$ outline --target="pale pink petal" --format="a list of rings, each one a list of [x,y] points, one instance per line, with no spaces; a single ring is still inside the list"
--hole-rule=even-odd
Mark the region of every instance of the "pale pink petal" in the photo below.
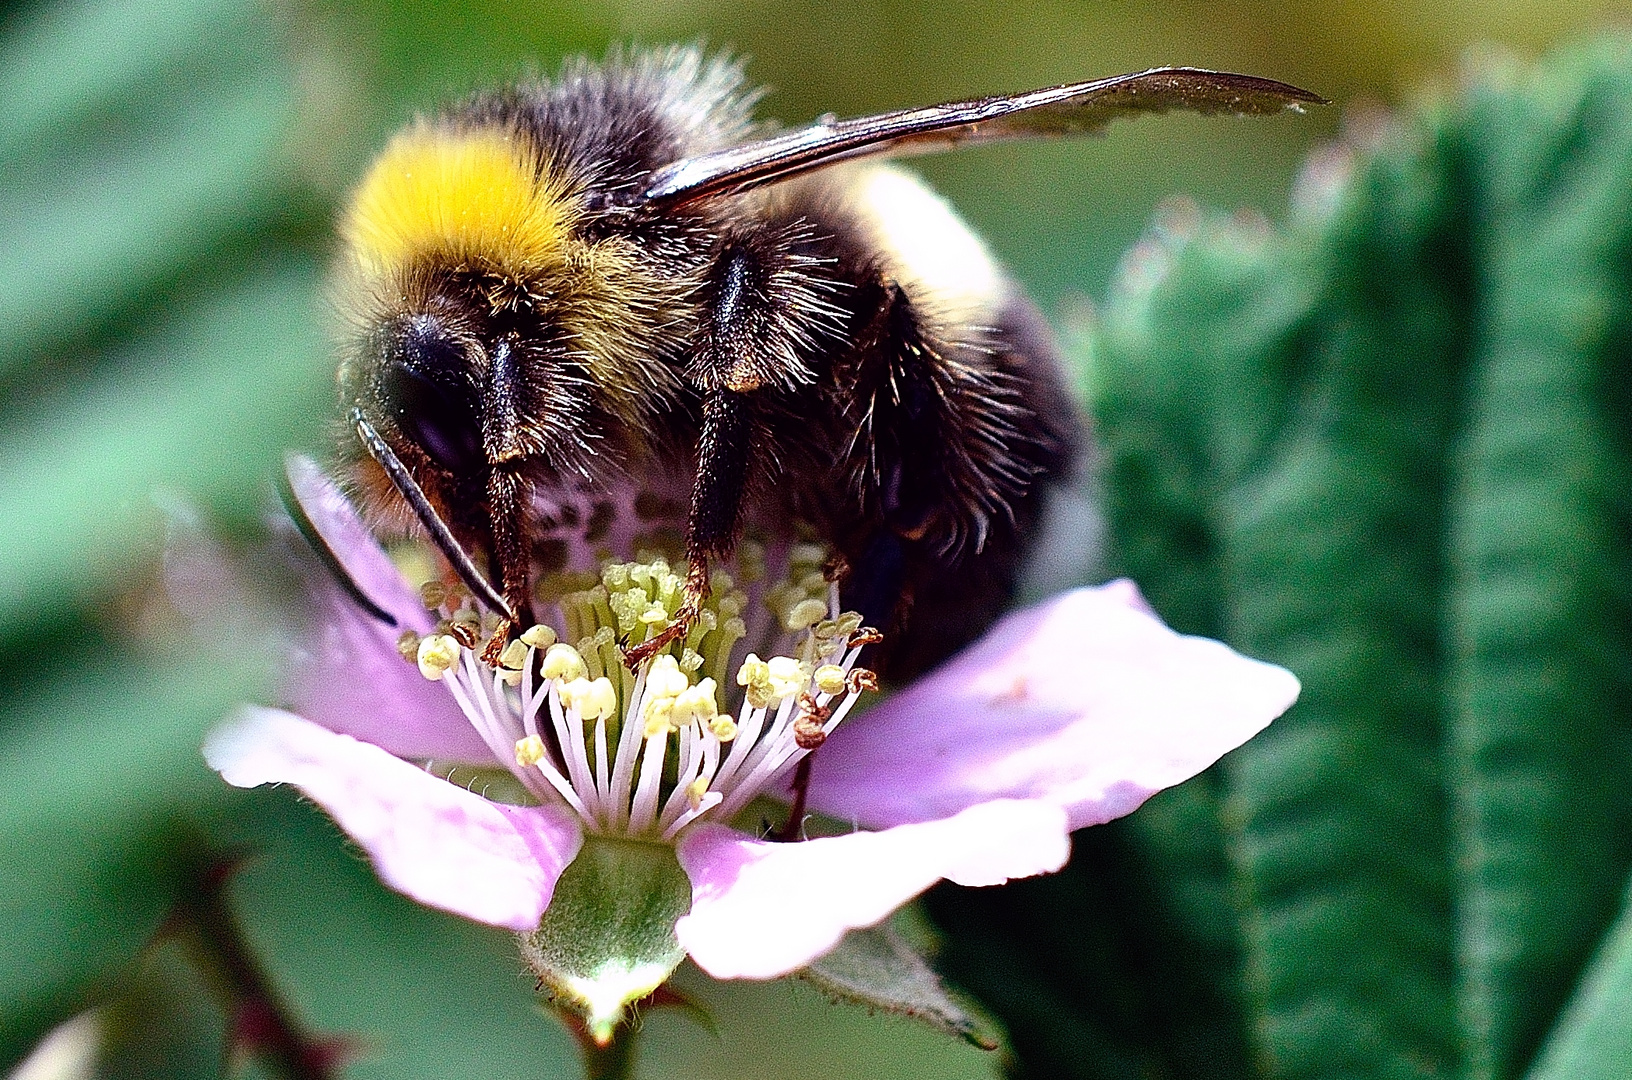
[[[942,877],[964,885],[988,885],[1059,869],[1070,855],[1066,816],[1059,807],[1040,802],[1000,801],[975,806],[945,820],[795,843],[773,843],[753,839],[719,824],[701,823],[682,835],[677,854],[693,885],[692,910],[676,924],[677,939],[699,965],[717,978],[773,978],[798,969],[832,948],[847,930],[873,925]]]
[[[279,697],[294,711],[325,726],[379,746],[400,757],[486,765],[499,763],[443,686],[428,681],[396,649],[402,630],[429,631],[434,623],[418,597],[378,545],[339,488],[308,458],[291,455],[287,463],[290,485],[308,517],[361,590],[397,620],[393,627],[361,608],[314,558],[307,561],[306,585],[311,601],[308,627],[291,651],[290,672]]]
[[[243,632],[252,624],[265,618],[262,605],[249,587],[249,577],[240,560],[234,558],[204,524],[195,505],[184,498],[161,492],[153,498],[167,517],[167,533],[162,563],[162,578],[167,599],[188,622],[215,641],[223,635]],[[252,627],[265,641],[266,626],[258,625]]]
[[[309,624],[290,651],[289,672],[279,697],[292,710],[324,726],[374,744],[400,757],[484,765],[500,763],[457,705],[445,685],[424,679],[415,663],[405,660],[396,649],[396,631],[373,618],[337,589],[314,580]]]
[[[582,839],[576,816],[562,806],[514,807],[491,802],[370,745],[278,709],[248,708],[213,732],[204,746],[205,759],[232,785],[248,788],[268,783],[293,783],[330,815],[369,855],[380,878],[391,887],[423,903],[493,925],[524,931],[535,928],[561,873],[577,853]]]
[[[290,454],[285,463],[290,486],[303,511],[361,592],[397,620],[399,630],[410,629],[423,633],[435,625],[414,588],[389,559],[342,490],[308,457]]]
[[[1217,641],[1176,634],[1156,618],[1131,582],[1118,581],[1099,588],[1075,590],[1009,616],[947,664],[838,729],[813,758],[809,805],[827,815],[874,828],[942,818],[995,798],[1041,799],[1066,808],[1073,828],[1105,822],[1130,812],[1156,792],[1193,776],[1262,729],[1296,700],[1300,684],[1287,670],[1243,657]]]

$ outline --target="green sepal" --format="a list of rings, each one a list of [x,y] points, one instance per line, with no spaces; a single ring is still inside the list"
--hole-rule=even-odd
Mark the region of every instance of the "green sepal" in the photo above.
[[[795,974],[834,998],[918,1020],[985,1050],[996,1050],[1001,1042],[990,1020],[978,1016],[953,997],[931,966],[888,924],[848,932],[830,952]]]
[[[602,837],[587,837],[579,854],[561,876],[548,909],[536,931],[520,936],[522,954],[558,1005],[579,1018],[597,1044],[609,1040],[628,1007],[662,985],[685,955],[674,934],[675,921],[690,909],[691,885],[670,846]]]

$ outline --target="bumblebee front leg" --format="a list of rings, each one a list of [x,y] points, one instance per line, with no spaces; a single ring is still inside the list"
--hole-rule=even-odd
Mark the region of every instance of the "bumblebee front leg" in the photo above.
[[[496,667],[499,656],[510,642],[532,619],[529,591],[529,566],[521,526],[524,486],[521,478],[513,469],[495,469],[489,476],[487,483],[492,539],[492,559],[499,569],[500,586],[509,614],[504,614],[482,654],[482,661]]]
[[[669,625],[645,642],[624,652],[625,663],[632,669],[683,636],[694,626],[709,591],[708,558],[730,553],[738,531],[742,496],[747,479],[753,430],[753,404],[750,395],[727,389],[717,389],[705,395],[697,472],[693,485],[686,543],[687,568],[682,605]]]

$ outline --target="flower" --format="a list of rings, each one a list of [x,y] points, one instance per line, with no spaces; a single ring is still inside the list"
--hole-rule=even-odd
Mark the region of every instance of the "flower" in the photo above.
[[[704,614],[686,639],[633,674],[619,662],[618,637],[666,625],[679,601],[680,580],[656,557],[603,564],[597,576],[558,593],[559,620],[530,628],[489,668],[480,658],[483,626],[466,596],[437,582],[416,590],[377,544],[342,493],[308,460],[291,459],[290,482],[304,512],[362,594],[397,621],[394,628],[365,610],[330,577],[312,578],[317,618],[292,660],[287,709],[250,707],[210,735],[204,756],[232,785],[295,784],[363,847],[384,882],[420,902],[530,936],[524,950],[602,1031],[634,1000],[661,984],[685,952],[714,977],[772,978],[798,969],[832,948],[846,931],[875,924],[939,879],[980,886],[1059,869],[1069,856],[1069,831],[1127,814],[1153,793],[1190,777],[1257,732],[1292,703],[1300,687],[1289,672],[1166,628],[1127,581],[1071,591],[1007,617],[952,661],[847,721],[854,706],[877,682],[858,662],[875,635],[838,607],[837,590],[821,573],[822,550],[796,543],[769,560],[749,544],[738,561],[740,582],[720,573]],[[819,748],[809,773],[808,808],[853,831],[791,843],[745,834],[732,826],[760,795],[787,799],[796,765]],[[459,782],[450,765],[510,777],[521,798],[499,801]],[[634,908],[658,914],[629,931],[644,944],[590,948]],[[785,568],[774,585],[756,561]]]

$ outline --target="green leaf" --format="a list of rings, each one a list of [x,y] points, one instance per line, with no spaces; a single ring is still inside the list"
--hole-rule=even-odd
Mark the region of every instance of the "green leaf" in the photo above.
[[[154,672],[125,658],[92,659],[77,675],[45,686],[7,708],[7,736],[0,748],[0,923],[6,935],[0,963],[0,1064],[14,1060],[47,1028],[87,1004],[137,955],[167,914],[177,879],[174,870],[189,831],[183,823],[223,794],[219,780],[205,769],[198,750],[204,731],[254,685],[253,669],[207,661]]]
[[[8,466],[0,481],[0,515],[12,528],[0,554],[0,620],[11,626],[26,620],[28,613],[130,586],[130,574],[153,558],[163,525],[150,493],[161,486],[233,508],[242,515],[253,511],[290,438],[310,431],[324,412],[327,397],[319,373],[328,367],[320,341],[316,269],[309,260],[287,258],[262,273],[221,283],[217,293],[164,333],[123,351],[119,376],[69,383],[13,420],[0,445]]]
[[[1235,983],[1239,962],[1232,914],[1225,900],[1225,864],[1206,784],[1195,782],[1157,796],[1128,820],[1075,833],[1072,859],[1058,875],[1009,883],[1001,889],[936,888],[925,902],[945,938],[936,965],[955,985],[967,990],[1002,1021],[1010,1037],[1019,1076],[1117,1079],[1132,1076],[1236,1080],[1253,1075]]]
[[[796,974],[836,999],[907,1016],[987,1050],[995,1049],[1000,1043],[986,1025],[949,993],[931,967],[888,924],[848,932],[834,949]]]
[[[368,864],[321,811],[301,801],[290,788],[234,792],[207,821],[218,842],[239,845],[249,856],[231,887],[248,940],[308,1034],[338,1037],[355,1045],[359,1056],[343,1073],[349,1079],[433,1080],[472,1075],[491,1080],[530,1080],[581,1075],[577,1052],[566,1030],[537,1007],[536,982],[518,955],[515,935],[424,908],[382,886]]]
[[[1092,340],[1087,377],[1091,405],[1105,448],[1105,496],[1113,571],[1133,577],[1164,617],[1180,631],[1217,635],[1222,630],[1227,599],[1221,577],[1219,528],[1232,483],[1268,446],[1291,410],[1290,389],[1309,360],[1291,333],[1315,300],[1320,278],[1306,255],[1285,239],[1223,218],[1193,219],[1176,212],[1161,220],[1135,250]]]
[[[266,223],[295,179],[282,154],[294,101],[293,72],[271,18],[247,0],[190,0],[169,4],[138,0],[44,8],[11,35],[0,52],[0,93],[8,105],[0,125],[0,325],[0,378],[9,378],[43,351],[65,347],[143,301],[163,303],[152,291],[190,269],[228,236]]]
[[[1527,1080],[1618,1080],[1632,1074],[1632,939],[1632,893],[1628,893],[1619,918],[1606,933],[1581,982],[1531,1070],[1526,1074]]]
[[[994,1080],[1000,1073],[1004,1057],[949,1038],[914,1020],[833,1002],[811,984],[801,979],[714,981],[688,962],[677,971],[672,985],[710,1015],[711,1023],[701,1024],[689,1011],[671,1008],[653,1009],[642,1013],[636,1074],[644,1080],[703,1077],[719,1080],[874,1080]]]
[[[1401,131],[1337,193],[1336,206],[1283,238],[1209,221],[1165,229],[1143,245],[1107,314],[1095,382],[1110,464],[1113,560],[1148,584],[1154,603],[1180,627],[1221,634],[1250,653],[1285,664],[1305,680],[1303,703],[1226,762],[1227,802],[1240,888],[1255,1041],[1271,1076],[1435,1076],[1454,1067],[1447,831],[1437,761],[1442,726],[1437,595],[1441,587],[1447,444],[1454,430],[1470,336],[1471,242],[1463,205],[1464,179],[1455,129],[1432,120]]]
[[[1556,58],[1537,70],[1487,75],[1474,91],[1468,121],[1489,199],[1484,232],[1485,330],[1461,453],[1451,546],[1456,575],[1451,601],[1453,737],[1450,745],[1458,799],[1460,1003],[1472,1079],[1493,1080],[1520,1075],[1573,987],[1597,937],[1614,917],[1632,856],[1632,650],[1632,397],[1625,388],[1632,383],[1632,45],[1620,40]]]
[[[1235,850],[1244,888],[1249,984],[1258,1002],[1257,1037],[1274,1077],[1438,1077],[1455,1070],[1458,1048],[1452,1008],[1451,903],[1445,799],[1438,763],[1444,718],[1439,647],[1447,470],[1443,452],[1454,430],[1469,346],[1473,276],[1463,174],[1455,129],[1429,122],[1403,126],[1357,174],[1321,239],[1328,268],[1323,297],[1290,339],[1310,354],[1303,366],[1315,376],[1296,401],[1296,419],[1262,463],[1238,480],[1222,525],[1231,609],[1227,638],[1245,651],[1291,668],[1304,682],[1299,705],[1229,758],[1230,810],[1240,824]]]

